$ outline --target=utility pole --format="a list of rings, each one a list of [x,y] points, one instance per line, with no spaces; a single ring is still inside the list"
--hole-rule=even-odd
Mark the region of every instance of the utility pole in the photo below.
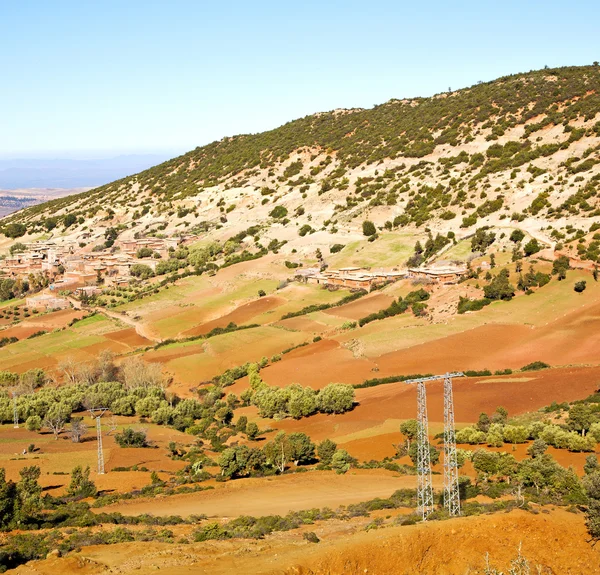
[[[103,450],[102,437],[101,422],[101,418],[107,410],[107,408],[99,407],[101,408],[91,408],[88,410],[91,416],[95,419],[96,423],[97,438],[98,474],[105,474],[104,457]]]
[[[458,484],[458,471],[455,436],[454,411],[452,388],[452,378],[463,376],[463,373],[457,372],[405,381],[408,384],[417,383],[417,465],[418,483],[417,492],[418,510],[424,522],[434,509],[431,473],[430,449],[428,435],[428,421],[425,382],[444,379],[444,504],[450,515],[454,516],[460,514],[460,502]]]

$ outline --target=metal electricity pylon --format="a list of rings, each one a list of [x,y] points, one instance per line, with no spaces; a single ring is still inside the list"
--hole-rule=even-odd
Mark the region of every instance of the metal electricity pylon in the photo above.
[[[417,492],[418,510],[424,521],[434,509],[431,473],[430,448],[428,434],[428,420],[425,382],[444,379],[444,504],[450,515],[460,515],[460,503],[458,487],[458,472],[456,452],[453,397],[452,392],[452,378],[464,375],[461,373],[447,373],[442,375],[409,380],[404,383],[417,383],[417,463],[418,485]]]
[[[450,374],[446,374],[444,378],[444,504],[450,516],[456,516],[460,515],[460,500],[458,474],[457,452],[455,432],[454,409],[452,382],[452,378]]]
[[[102,438],[101,422],[101,418],[107,410],[107,408],[90,408],[88,410],[90,414],[96,421],[97,440],[98,470],[98,474],[104,474],[105,472]]]
[[[417,425],[417,463],[418,483],[417,498],[419,511],[424,521],[430,513],[434,511],[430,450],[428,435],[428,421],[426,395],[426,390],[424,382],[417,383],[417,402],[418,406]]]
[[[17,393],[13,391],[12,396],[13,394],[13,414],[14,428],[19,428],[18,410],[17,407]]]

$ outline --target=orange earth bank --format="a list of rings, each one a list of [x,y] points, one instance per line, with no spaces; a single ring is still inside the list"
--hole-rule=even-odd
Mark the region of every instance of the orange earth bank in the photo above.
[[[287,532],[274,533],[263,540],[240,540],[210,541],[186,545],[155,542],[142,542],[87,547],[64,558],[53,557],[40,561],[34,561],[8,572],[20,575],[90,575],[110,572],[123,574],[161,571],[170,575],[224,575],[228,574],[263,575],[416,575],[442,574],[446,575],[483,574],[488,554],[490,565],[507,572],[511,562],[518,554],[519,547],[529,563],[531,573],[571,575],[594,575],[599,573],[600,550],[587,543],[583,515],[562,510],[543,509],[537,514],[517,510],[510,513],[469,517],[446,521],[436,521],[410,526],[392,526],[389,518],[383,528],[365,531],[365,525],[370,519],[358,518],[347,521],[332,521],[320,522]],[[319,544],[308,543],[302,536],[306,531],[314,531],[321,540]]]

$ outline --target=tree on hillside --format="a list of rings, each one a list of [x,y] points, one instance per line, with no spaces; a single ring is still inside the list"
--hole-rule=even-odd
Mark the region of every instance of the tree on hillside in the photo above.
[[[530,256],[538,252],[542,249],[542,247],[537,240],[538,239],[533,238],[527,243],[526,243],[523,249],[525,254],[525,256]]]
[[[10,223],[3,228],[2,231],[6,237],[14,239],[20,237],[21,237],[27,233],[27,229],[24,224],[18,223]]]
[[[586,432],[590,427],[594,420],[592,411],[589,405],[582,403],[575,403],[569,410],[569,414],[566,423],[568,428],[579,433],[584,437]]]
[[[331,467],[335,470],[337,474],[345,474],[356,461],[346,450],[340,449],[335,452],[332,458]]]
[[[440,452],[433,445],[429,444],[430,457],[431,465],[435,465],[439,462],[440,458]],[[416,467],[417,463],[417,443],[418,442],[414,441],[410,444],[410,448],[408,450],[408,454],[411,460]]]
[[[516,230],[513,230],[509,238],[512,242],[517,243],[521,242],[524,238],[525,234],[522,230],[518,229],[514,229]]]
[[[82,466],[77,466],[72,470],[70,483],[67,489],[67,494],[68,496],[80,498],[93,497],[97,494],[97,490],[93,481],[89,479],[90,473],[90,467],[83,468]]]
[[[249,440],[253,440],[256,439],[259,434],[259,430],[258,425],[254,422],[249,422],[246,427],[246,435]]]
[[[406,445],[406,452],[410,451],[411,441],[417,438],[418,430],[418,422],[414,419],[410,419],[405,421],[400,424],[400,432],[406,439],[405,443]]]
[[[154,276],[154,273],[150,267],[144,264],[133,264],[130,269],[130,274],[134,277],[144,280]]]
[[[597,471],[586,476],[583,481],[585,490],[588,500],[588,504],[586,512],[586,525],[589,533],[594,543],[600,541],[600,472]]]
[[[156,363],[148,363],[139,358],[131,358],[122,363],[121,369],[124,386],[128,389],[145,388],[151,388],[156,387],[161,389],[164,385],[165,381],[160,364]]]
[[[484,253],[490,245],[494,242],[496,238],[496,234],[489,230],[488,226],[477,229],[471,240],[471,251]]]
[[[337,449],[337,444],[329,439],[324,439],[319,445],[317,449],[317,453],[320,460],[323,464],[327,465],[331,465],[332,458],[335,453]]]
[[[49,429],[54,435],[55,440],[58,440],[58,436],[63,432],[70,413],[69,407],[63,404],[55,404],[50,408],[45,417],[43,422],[43,426]]]
[[[553,275],[557,275],[559,281],[566,278],[566,273],[570,268],[570,261],[568,257],[564,255],[560,255],[553,263],[552,272]]]
[[[148,447],[146,432],[142,430],[137,431],[130,427],[122,429],[124,431],[115,434],[115,440],[120,447]]]
[[[9,254],[13,255],[17,253],[25,252],[27,249],[26,245],[20,242],[17,242],[11,246],[9,250]]]
[[[484,294],[487,299],[496,300],[509,300],[513,298],[515,294],[515,288],[509,283],[509,273],[507,269],[502,269],[488,285],[484,286]]]
[[[42,498],[41,500],[42,488],[38,482],[41,472],[38,466],[23,467],[20,471],[20,479],[16,485],[15,519],[19,523],[23,523],[37,516],[42,507]]]
[[[368,236],[372,236],[376,234],[376,228],[373,222],[369,220],[364,220],[362,226],[363,235]]]
[[[597,472],[600,472],[600,465],[597,457],[595,454],[591,454],[586,457],[586,461],[583,467],[586,475],[590,475]]]
[[[320,412],[325,413],[343,413],[352,409],[354,404],[355,393],[354,389],[351,385],[343,384],[330,384],[320,390],[317,396],[317,407]]]
[[[84,422],[82,417],[72,418],[69,433],[72,442],[77,443],[81,442],[82,438],[86,434],[88,429],[86,424]]]
[[[249,464],[251,460],[251,449],[244,445],[240,446],[236,446],[225,449],[221,454],[218,461],[218,464],[221,469],[221,475],[230,479],[246,476],[249,471]]]
[[[0,528],[5,529],[9,528],[14,518],[16,501],[17,495],[16,490],[16,486],[13,481],[6,481],[5,469],[0,467]]]

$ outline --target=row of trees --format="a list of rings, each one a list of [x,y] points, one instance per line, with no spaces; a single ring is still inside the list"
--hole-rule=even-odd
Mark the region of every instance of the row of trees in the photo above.
[[[338,473],[345,473],[355,461],[345,450],[338,449],[336,444],[332,440],[327,439],[320,443],[317,447],[306,434],[300,432],[288,434],[282,431],[269,441],[261,448],[255,448],[244,445],[227,448],[222,452],[218,462],[222,476],[231,479],[256,474],[261,474],[273,472],[283,473],[290,462],[296,466],[314,463],[318,460],[323,466],[332,468]]]
[[[464,427],[456,432],[456,442],[475,445],[480,444],[486,444],[492,447],[500,447],[505,443],[524,443],[528,441],[540,439],[547,445],[576,452],[593,452],[600,441],[600,420],[590,406],[583,404],[575,404],[570,408],[569,413],[564,425],[553,424],[543,421],[536,421],[528,425],[506,425],[506,418],[498,417],[498,411],[490,418],[486,413],[481,414],[477,425]]]
[[[351,385],[341,384],[331,384],[318,391],[297,384],[293,384],[285,387],[272,387],[265,384],[255,371],[250,373],[251,387],[240,396],[246,404],[252,404],[256,406],[261,417],[270,418],[277,418],[290,417],[297,419],[310,416],[316,413],[341,414],[354,408],[355,392]]]

